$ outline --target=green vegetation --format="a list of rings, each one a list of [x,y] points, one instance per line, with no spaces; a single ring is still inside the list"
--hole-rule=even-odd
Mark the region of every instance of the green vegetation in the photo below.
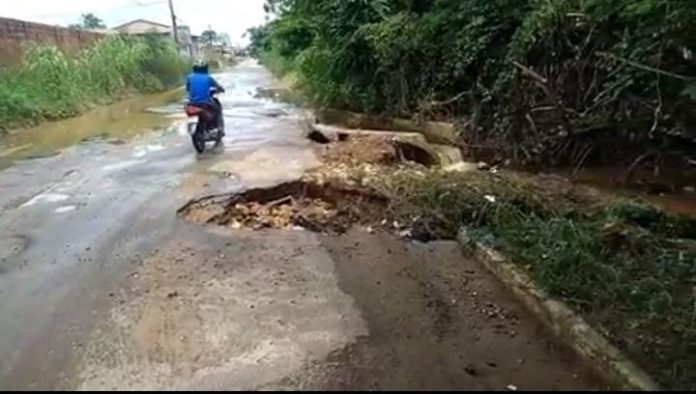
[[[70,28],[79,29],[104,29],[107,27],[100,18],[91,13],[81,14],[80,22],[76,24],[69,25]]]
[[[178,55],[174,47],[166,41],[154,37],[143,39],[113,37],[102,40],[74,57],[70,57],[53,46],[35,45],[27,49],[22,65],[11,69],[0,69],[0,130],[23,124],[74,116],[95,103],[107,102],[132,92],[152,92],[175,86],[180,83],[189,66],[187,61]]]
[[[431,118],[455,118],[467,123],[465,141],[470,146],[484,146],[521,163],[573,164],[588,160],[616,162],[617,157],[631,159],[651,149],[682,164],[696,152],[696,62],[693,45],[696,40],[696,1],[674,0],[267,0],[267,11],[278,16],[264,26],[250,30],[252,52],[276,72],[297,71],[305,91],[317,104],[342,109]]]
[[[529,270],[537,283],[551,294],[568,302],[667,389],[696,390],[696,220],[665,214],[647,203],[636,201],[597,201],[595,197],[504,174],[479,173],[403,172],[389,173],[385,172],[375,184],[378,190],[391,198],[390,214],[401,223],[414,223],[413,235],[422,239],[454,239],[462,225],[467,227],[469,237],[496,247]]]

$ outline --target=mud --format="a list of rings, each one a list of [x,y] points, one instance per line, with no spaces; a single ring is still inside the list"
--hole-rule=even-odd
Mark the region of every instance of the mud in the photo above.
[[[312,131],[308,135],[309,139],[321,145],[317,148],[320,156],[326,164],[339,163],[350,165],[367,164],[373,164],[389,166],[409,162],[418,164],[428,167],[451,164],[450,160],[440,156],[436,147],[425,142],[391,136],[350,134],[338,133],[335,141],[316,131]]]
[[[367,322],[370,333],[348,347],[334,351],[328,358],[306,364],[301,371],[279,383],[264,388],[273,389],[346,390],[374,389],[429,390],[458,389],[505,390],[512,386],[521,390],[570,390],[597,389],[603,387],[566,348],[552,340],[536,321],[473,260],[463,257],[458,245],[454,242],[408,243],[384,233],[371,234],[355,229],[343,235],[322,237],[322,244],[335,261],[341,289],[353,297]]]
[[[343,140],[318,147],[321,159],[325,164],[338,163],[342,163],[350,165],[365,164],[394,165],[400,161],[399,152],[396,145],[391,142],[389,138],[377,136],[346,136]]]

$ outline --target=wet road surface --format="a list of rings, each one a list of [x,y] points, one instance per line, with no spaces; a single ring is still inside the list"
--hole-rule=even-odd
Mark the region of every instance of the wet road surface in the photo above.
[[[254,97],[256,89],[274,85],[271,75],[253,62],[245,62],[218,78],[229,90],[222,98],[228,131],[224,146],[200,156],[194,154],[181,119],[169,119],[167,127],[118,144],[96,141],[75,145],[51,157],[20,162],[0,171],[0,389],[165,389],[344,388],[577,389],[598,387],[583,367],[539,330],[539,325],[473,262],[463,258],[452,244],[407,245],[386,235],[353,232],[340,237],[324,237],[304,231],[251,232],[198,226],[178,219],[175,210],[196,196],[269,185],[297,178],[302,172],[319,164],[309,143],[302,137],[304,110]],[[180,106],[174,103],[158,111],[176,117]]]

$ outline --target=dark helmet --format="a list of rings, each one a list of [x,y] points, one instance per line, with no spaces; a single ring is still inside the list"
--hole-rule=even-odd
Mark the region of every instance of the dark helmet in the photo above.
[[[208,73],[209,69],[209,66],[207,62],[203,59],[198,59],[194,62],[193,67],[193,71],[196,73]]]

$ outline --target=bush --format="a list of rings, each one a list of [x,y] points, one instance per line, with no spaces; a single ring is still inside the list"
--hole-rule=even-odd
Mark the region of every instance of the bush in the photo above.
[[[288,67],[298,71],[305,90],[317,104],[344,109],[429,118],[457,117],[469,123],[466,145],[485,145],[524,163],[572,164],[587,156],[614,161],[619,153],[631,156],[650,148],[663,153],[682,151],[680,157],[696,153],[696,124],[692,121],[696,110],[696,66],[692,44],[696,39],[696,1],[673,0],[267,0],[269,9],[279,16],[267,25],[251,30],[252,53],[284,67],[271,67],[284,73]],[[521,66],[527,67],[543,78],[534,79]]]
[[[105,39],[82,51],[75,57],[69,57],[55,47],[48,45],[32,45],[27,49],[21,66],[17,68],[0,70],[0,129],[5,129],[14,125],[34,122],[46,119],[57,119],[75,115],[95,102],[112,100],[121,95],[136,91],[147,92],[165,89],[181,83],[189,65],[166,40],[155,38],[138,39],[115,37]]]

